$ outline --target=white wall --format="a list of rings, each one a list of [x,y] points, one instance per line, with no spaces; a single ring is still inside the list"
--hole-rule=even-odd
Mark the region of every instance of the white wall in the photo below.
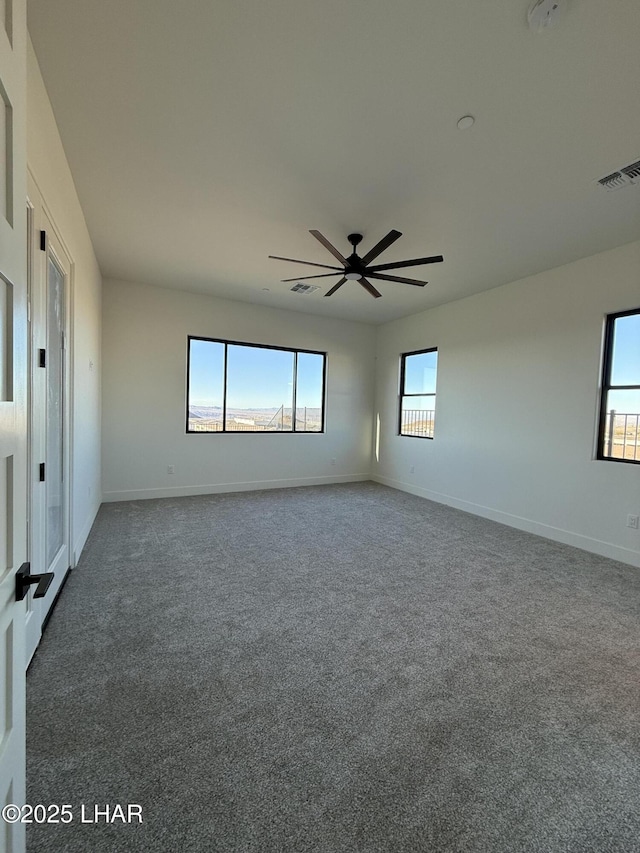
[[[627,514],[640,514],[640,467],[633,465],[594,460],[597,403],[604,314],[640,307],[640,243],[634,243],[383,326],[379,329],[377,355],[376,413],[381,418],[377,460],[372,463],[375,480],[530,531],[640,566],[640,533],[625,526]],[[438,346],[436,437],[432,440],[397,436],[399,356],[402,352]]]
[[[100,368],[101,276],[83,215],[32,44],[29,40],[28,61],[27,123],[27,156],[28,166],[54,222],[70,253],[73,264],[72,337],[73,367],[73,401],[72,418],[73,450],[72,461],[72,548],[76,560],[82,550],[101,501],[100,455]]]
[[[371,451],[375,328],[362,324],[335,320],[137,283],[106,280],[103,291],[103,479],[105,500],[120,500],[369,479]],[[185,434],[186,354],[188,334],[328,352],[327,429],[325,434],[273,434],[267,435]],[[167,466],[175,465],[175,474],[168,475]]]

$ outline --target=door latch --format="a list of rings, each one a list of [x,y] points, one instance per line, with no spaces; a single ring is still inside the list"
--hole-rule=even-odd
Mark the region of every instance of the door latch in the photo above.
[[[25,598],[30,585],[37,584],[34,594],[34,598],[44,598],[54,578],[54,573],[30,574],[30,563],[25,561],[16,573],[16,600],[20,601]]]

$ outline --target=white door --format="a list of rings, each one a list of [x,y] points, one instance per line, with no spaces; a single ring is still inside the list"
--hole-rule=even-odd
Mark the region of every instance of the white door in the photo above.
[[[26,310],[27,274],[26,219],[24,206],[26,194],[26,0],[2,0],[0,20],[0,779],[2,804],[23,805],[25,796],[25,654],[24,639],[25,601],[16,602],[16,573],[27,556],[26,509],[26,469],[27,319]],[[0,852],[21,853],[25,848],[24,825],[0,820]]]
[[[68,338],[71,273],[71,261],[46,210],[34,180],[29,175],[30,225],[30,397],[29,480],[30,558],[32,574],[51,573],[53,577],[45,595],[38,598],[33,590],[29,596],[26,636],[27,658],[31,658],[40,640],[42,623],[46,617],[70,567],[69,441],[70,361],[67,342]]]

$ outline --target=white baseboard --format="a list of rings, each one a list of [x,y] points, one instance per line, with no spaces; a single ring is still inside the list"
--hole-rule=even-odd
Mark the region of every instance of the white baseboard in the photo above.
[[[73,547],[72,562],[71,568],[74,568],[78,562],[98,513],[101,504],[99,501],[89,514],[84,526],[76,539]]]
[[[381,484],[468,512],[548,539],[566,544],[640,568],[640,552],[583,535],[521,517],[502,511],[456,498],[383,476],[372,474],[370,479]]]
[[[365,481],[371,479],[369,472],[356,474],[260,481],[255,481],[172,487],[165,487],[146,489],[104,492],[103,501],[110,502],[192,496],[197,495],[225,493],[243,491],[273,489]]]

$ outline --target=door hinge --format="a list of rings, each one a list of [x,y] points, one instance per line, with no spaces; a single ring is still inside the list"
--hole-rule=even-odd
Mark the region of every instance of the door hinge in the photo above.
[[[45,479],[45,463],[43,462],[39,464],[39,481],[44,483]]]
[[[39,352],[39,360],[38,365],[41,369],[46,367],[46,349],[40,347]]]
[[[46,231],[42,230],[40,232],[40,247],[41,251],[46,251]]]

